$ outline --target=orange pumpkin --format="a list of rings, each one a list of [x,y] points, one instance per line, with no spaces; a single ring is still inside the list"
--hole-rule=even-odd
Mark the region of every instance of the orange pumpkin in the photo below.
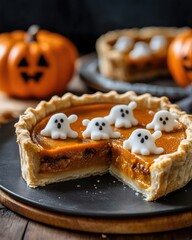
[[[192,83],[192,30],[188,30],[183,33],[177,36],[170,45],[169,47],[168,54],[168,66],[171,73],[173,77],[179,85],[184,87]]]
[[[28,32],[21,31],[17,31],[10,33],[4,33],[0,35],[0,89],[9,95],[24,98],[32,97],[39,98],[43,98],[48,97],[54,94],[61,94],[65,89],[74,71],[74,67],[77,56],[77,52],[75,46],[66,38],[58,34],[43,30],[39,30],[38,26],[34,25],[29,28]]]

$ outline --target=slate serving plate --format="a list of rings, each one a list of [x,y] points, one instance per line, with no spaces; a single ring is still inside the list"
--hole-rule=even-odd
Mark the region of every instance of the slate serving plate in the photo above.
[[[192,210],[192,182],[182,189],[172,193],[154,202],[147,202],[143,200],[141,194],[138,195],[132,190],[108,174],[83,179],[48,185],[49,186],[34,189],[28,188],[21,176],[19,156],[14,127],[14,121],[0,128],[0,188],[12,197],[21,202],[38,208],[64,214],[76,215],[80,216],[99,217],[114,218],[121,217],[129,217],[136,218],[140,217],[164,215],[172,213],[177,213],[185,211]]]
[[[191,87],[182,88],[178,86],[170,76],[166,77],[154,78],[147,82],[140,82],[132,83],[117,81],[115,81],[100,74],[98,65],[98,61],[96,55],[91,54],[87,57],[86,61],[81,68],[79,73],[81,78],[90,88],[95,89],[101,91],[107,92],[111,90],[115,90],[120,93],[128,91],[134,91],[138,94],[142,94],[147,92],[152,94],[152,95],[160,97],[161,96],[166,96],[172,100],[178,100],[187,97],[191,92]]]

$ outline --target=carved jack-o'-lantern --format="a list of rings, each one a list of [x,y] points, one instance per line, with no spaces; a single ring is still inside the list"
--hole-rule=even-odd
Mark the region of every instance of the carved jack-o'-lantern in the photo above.
[[[173,77],[180,86],[186,86],[192,83],[192,30],[189,30],[177,36],[171,44],[168,51],[168,66],[171,73]]]
[[[29,29],[27,33],[22,31],[17,31],[10,33],[5,33],[0,35],[0,89],[10,95],[13,96],[26,98],[27,97],[32,97],[41,98],[48,97],[54,94],[59,94],[64,91],[74,71],[74,66],[77,55],[75,46],[66,38],[58,34],[49,32],[44,30],[40,30],[37,26],[33,25]]]

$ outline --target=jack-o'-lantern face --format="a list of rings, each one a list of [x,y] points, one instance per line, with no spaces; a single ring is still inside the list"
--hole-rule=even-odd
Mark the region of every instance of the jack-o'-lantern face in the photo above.
[[[26,96],[33,95],[37,96],[48,95],[57,87],[57,83],[55,82],[55,78],[58,72],[57,69],[57,62],[53,50],[48,48],[46,44],[39,46],[39,44],[35,42],[30,44],[19,49],[15,50],[15,54],[12,57],[12,61],[9,67],[9,78],[15,80],[10,82],[12,89],[17,89],[18,95]]]
[[[0,34],[0,89],[11,96],[23,98],[45,98],[57,94],[62,94],[71,78],[74,71],[75,63],[77,56],[76,48],[70,40],[60,35],[43,30],[39,30],[38,26],[34,25],[29,28],[27,32],[21,31],[15,31],[11,33]]]
[[[183,66],[184,70],[187,72],[192,71],[192,62],[186,54],[183,58],[183,63],[184,61]]]
[[[20,61],[18,65],[18,69],[19,67],[21,71],[20,73],[22,78],[23,78],[24,82],[28,83],[28,81],[32,81],[39,82],[44,73],[44,72],[49,66],[48,62],[47,61],[43,55],[40,55],[40,56],[37,63],[36,62],[36,67],[34,66],[32,67],[37,69],[36,72],[35,72],[31,74],[29,72],[30,64],[26,58],[27,57],[23,57]]]
[[[184,45],[183,46],[183,55],[182,53],[183,57],[182,55],[183,64],[183,68],[187,75],[192,71],[192,41],[186,41]]]
[[[168,51],[168,66],[171,73],[173,77],[179,85],[183,86],[187,86],[187,85],[192,83],[192,31],[190,30],[189,30],[180,35],[179,34],[171,44]]]

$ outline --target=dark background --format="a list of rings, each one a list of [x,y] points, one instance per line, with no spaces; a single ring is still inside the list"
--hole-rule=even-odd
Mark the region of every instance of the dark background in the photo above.
[[[102,34],[113,29],[150,26],[192,26],[192,0],[126,0],[14,0],[0,0],[0,32],[4,32],[19,29],[27,30],[28,27],[32,24],[39,24],[43,28],[60,33],[70,38],[78,47],[81,53],[86,53],[94,50],[95,40]]]

